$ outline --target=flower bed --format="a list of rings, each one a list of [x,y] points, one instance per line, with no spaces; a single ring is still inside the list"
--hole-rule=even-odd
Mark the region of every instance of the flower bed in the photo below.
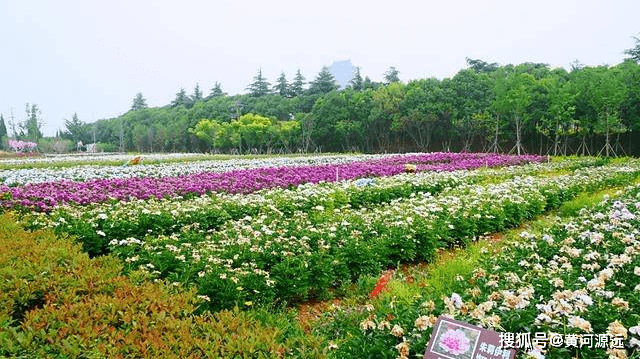
[[[205,172],[222,172],[234,170],[255,168],[328,164],[345,164],[360,161],[381,158],[381,155],[349,155],[286,157],[277,157],[261,159],[241,159],[209,160],[208,156],[193,154],[173,154],[159,155],[140,155],[142,164],[133,166],[125,165],[133,157],[122,155],[105,155],[97,157],[89,157],[87,163],[72,166],[37,168],[16,168],[0,170],[0,177],[7,186],[20,186],[34,183],[68,181],[84,182],[89,180],[100,179],[143,177],[173,177]],[[68,156],[62,158],[69,163],[78,162],[87,156]],[[121,165],[106,165],[100,162],[115,162]],[[166,161],[168,162],[155,163],[159,161]],[[6,164],[3,160],[0,164]]]
[[[333,339],[336,357],[406,357],[424,354],[436,317],[443,315],[495,330],[529,336],[532,347],[521,351],[519,357],[544,358],[619,358],[636,357],[640,352],[640,229],[640,186],[631,186],[617,199],[607,198],[593,208],[582,210],[579,216],[532,232],[524,231],[492,253],[487,253],[480,266],[467,276],[458,276],[444,297],[434,297],[427,289],[412,297],[386,298],[377,308],[367,304],[368,311],[354,312],[349,320],[360,317],[360,330]],[[601,347],[596,346],[603,336],[616,336],[623,338],[622,349],[612,348],[608,339]],[[552,346],[548,340],[552,337],[563,339]],[[591,343],[580,342],[581,338],[591,338]],[[574,339],[578,340],[576,345],[571,344]]]
[[[306,183],[330,182],[370,177],[389,176],[404,172],[405,162],[428,163],[444,158],[449,162],[453,156],[441,156],[437,153],[411,156],[394,156],[382,162],[376,161],[309,166],[262,168],[230,171],[226,172],[204,172],[172,177],[150,178],[146,177],[98,179],[82,182],[66,181],[35,183],[19,187],[0,186],[0,193],[6,193],[1,203],[4,208],[25,207],[46,212],[57,205],[68,203],[77,203],[83,205],[111,201],[126,201],[134,199],[163,198],[167,197],[200,195],[211,192],[242,193],[249,193],[268,188],[285,188]],[[458,154],[455,164],[443,163],[441,171],[453,170],[456,166],[466,169],[485,165],[492,167],[527,163],[533,161],[541,162],[548,158],[537,156],[518,156],[475,154]]]
[[[640,166],[637,162],[631,167],[609,165],[601,168],[579,171],[575,174],[548,178],[542,177],[515,178],[498,184],[482,185],[464,185],[444,191],[438,196],[425,194],[394,201],[387,205],[355,210],[346,208],[329,211],[322,207],[314,208],[310,213],[298,212],[291,216],[285,216],[275,208],[259,215],[225,223],[218,231],[202,230],[196,222],[174,234],[111,241],[111,251],[125,260],[131,269],[142,268],[153,274],[177,282],[197,284],[200,294],[211,297],[210,307],[214,309],[249,303],[291,302],[326,296],[328,290],[357,279],[363,274],[371,274],[399,263],[430,260],[437,248],[465,244],[477,236],[514,226],[582,192],[625,183],[640,173]]]
[[[353,208],[369,207],[424,192],[436,194],[445,188],[487,180],[500,181],[516,176],[540,174],[544,172],[568,170],[572,168],[594,165],[593,159],[586,159],[488,169],[481,171],[426,172],[414,174],[401,174],[395,176],[316,184],[306,184],[290,189],[277,188],[244,195],[219,194],[194,197],[188,200],[182,198],[139,200],[127,202],[111,202],[85,206],[69,205],[61,206],[49,213],[33,212],[24,218],[23,222],[30,230],[47,227],[76,236],[92,256],[107,252],[107,243],[114,239],[123,240],[130,237],[141,238],[150,233],[169,235],[197,222],[201,230],[215,230],[228,220],[237,220],[247,216],[254,216],[274,208],[289,216],[298,211],[307,213],[317,206],[322,206],[329,211],[349,204]]]

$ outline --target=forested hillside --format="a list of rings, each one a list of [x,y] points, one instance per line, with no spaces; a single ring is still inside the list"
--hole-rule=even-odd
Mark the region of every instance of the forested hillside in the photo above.
[[[442,79],[430,78],[401,82],[395,67],[385,73],[385,83],[374,83],[357,70],[347,89],[340,90],[326,67],[309,82],[298,72],[290,82],[283,73],[273,85],[259,71],[247,88],[248,94],[230,96],[224,92],[217,82],[207,95],[197,86],[191,95],[181,88],[172,103],[160,108],[148,108],[142,94],[137,94],[130,111],[119,117],[87,124],[76,118],[67,122],[67,129],[61,135],[73,141],[98,142],[107,150],[151,152],[174,151],[204,151],[249,153],[331,151],[390,152],[429,151],[478,151],[553,154],[592,154],[615,155],[640,154],[640,66],[631,49],[626,52],[633,57],[615,66],[586,67],[576,62],[569,71],[539,63],[527,63],[505,66],[467,58],[468,67],[451,78]]]

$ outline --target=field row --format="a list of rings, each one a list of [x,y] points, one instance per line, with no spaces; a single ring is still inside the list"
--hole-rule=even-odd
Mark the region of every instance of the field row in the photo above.
[[[0,170],[0,181],[8,186],[20,186],[32,183],[71,181],[83,182],[95,179],[146,177],[174,177],[204,172],[223,172],[242,169],[263,168],[290,166],[308,166],[326,164],[346,164],[355,162],[381,159],[386,155],[334,155],[287,157],[276,157],[260,159],[239,159],[211,160],[204,156],[167,156],[166,158],[156,155],[145,155],[140,157],[141,165],[128,165],[136,157],[119,155],[115,157],[113,155],[100,157],[96,156],[89,157],[96,162],[81,163],[73,166],[37,168],[14,168]],[[113,161],[118,158],[122,165],[114,166],[103,165],[103,161]],[[0,165],[6,165],[6,161],[0,161]],[[161,158],[164,162],[159,162]]]
[[[318,205],[308,213],[298,212],[286,217],[277,209],[255,216],[227,222],[218,230],[201,230],[197,222],[173,234],[110,241],[111,252],[124,259],[130,269],[143,268],[153,275],[179,283],[197,285],[201,294],[210,298],[211,309],[227,308],[248,303],[294,302],[328,296],[331,289],[356,280],[363,274],[373,274],[399,263],[431,260],[437,248],[464,245],[480,235],[495,232],[514,226],[564,202],[579,193],[627,183],[640,173],[640,163],[631,161],[626,165],[611,165],[577,171],[573,174],[550,177],[518,177],[495,184],[470,184],[444,190],[437,196],[425,193],[394,201],[385,205],[357,209],[335,208],[330,211]]]
[[[640,185],[626,187],[615,199],[607,196],[593,208],[583,208],[576,217],[539,224],[515,237],[509,237],[506,243],[494,244],[491,251],[484,251],[480,264],[464,274],[458,274],[444,290],[445,295],[434,294],[432,289],[408,284],[401,273],[390,283],[397,289],[372,305],[367,305],[368,310],[351,310],[348,314],[332,316],[337,319],[323,328],[334,345],[336,358],[361,357],[392,358],[399,356],[410,357],[423,355],[436,318],[443,315],[502,332],[530,335],[530,348],[521,347],[521,358],[636,358],[640,353],[640,233]],[[612,348],[611,336],[623,338],[620,348]],[[535,337],[548,339],[555,335],[554,346],[544,340],[536,341]],[[572,346],[571,338],[585,341]]]
[[[29,214],[23,221],[29,229],[48,227],[76,236],[85,245],[85,249],[92,255],[104,254],[107,250],[107,243],[114,239],[141,238],[149,234],[156,235],[180,232],[183,227],[198,223],[200,230],[216,230],[226,222],[275,210],[289,216],[298,211],[306,213],[319,206],[329,210],[346,206],[353,208],[371,207],[380,204],[422,193],[428,192],[434,195],[446,188],[486,181],[502,181],[516,176],[537,175],[550,172],[564,171],[603,164],[594,159],[574,159],[548,163],[532,164],[471,171],[436,172],[425,171],[414,174],[400,174],[394,176],[314,184],[305,184],[292,188],[275,188],[244,195],[218,194],[193,197],[186,200],[181,197],[162,199],[134,200],[127,202],[108,202],[84,206],[76,205],[61,206],[48,213],[37,212]]]
[[[168,198],[179,196],[195,196],[213,192],[238,193],[246,194],[267,188],[286,188],[306,183],[330,182],[353,179],[396,175],[405,171],[406,164],[410,163],[420,171],[422,165],[432,170],[434,166],[442,166],[441,170],[468,169],[483,167],[495,167],[545,161],[547,157],[535,156],[515,156],[491,154],[472,154],[434,153],[415,155],[395,155],[372,161],[310,166],[279,167],[246,169],[223,172],[202,172],[173,177],[142,177],[95,179],[83,182],[63,181],[35,183],[16,187],[0,186],[0,193],[3,193],[0,203],[4,208],[26,208],[39,211],[48,211],[57,206],[68,203],[75,203],[83,205],[112,201],[128,201],[133,199]]]

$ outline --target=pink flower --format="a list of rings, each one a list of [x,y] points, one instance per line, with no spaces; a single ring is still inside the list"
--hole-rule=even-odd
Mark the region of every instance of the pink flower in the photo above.
[[[470,341],[469,339],[462,330],[458,329],[454,330],[450,329],[440,337],[439,346],[445,351],[454,355],[459,355],[464,353],[470,349]]]

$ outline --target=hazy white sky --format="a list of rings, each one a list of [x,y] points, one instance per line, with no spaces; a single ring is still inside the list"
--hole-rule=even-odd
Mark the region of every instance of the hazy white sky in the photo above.
[[[336,0],[314,1],[273,0],[265,1],[123,0],[93,1],[0,0],[0,111],[8,121],[11,108],[17,121],[25,118],[24,103],[36,103],[41,108],[45,135],[53,135],[76,111],[81,120],[88,122],[118,116],[128,110],[136,93],[141,92],[151,107],[167,105],[182,86],[191,94],[197,82],[206,95],[217,80],[230,95],[242,93],[260,68],[272,84],[283,70],[290,81],[299,67],[307,80],[312,80],[322,67],[335,61],[349,59],[373,80],[380,80],[391,65],[397,68],[403,81],[429,77],[450,77],[466,66],[465,57],[503,64],[529,62],[540,62],[567,68],[576,59],[587,65],[618,64],[624,59],[623,51],[634,46],[633,37],[639,34],[640,0],[553,0],[519,1],[515,0],[361,1]]]

